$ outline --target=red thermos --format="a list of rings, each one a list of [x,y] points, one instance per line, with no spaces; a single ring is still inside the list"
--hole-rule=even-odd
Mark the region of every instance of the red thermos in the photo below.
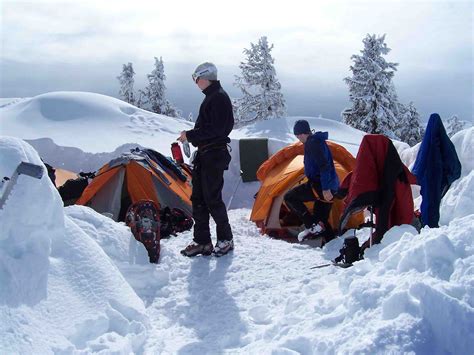
[[[175,142],[171,144],[171,150],[173,158],[178,164],[180,164],[184,163],[184,161],[182,153],[181,148],[177,142]]]

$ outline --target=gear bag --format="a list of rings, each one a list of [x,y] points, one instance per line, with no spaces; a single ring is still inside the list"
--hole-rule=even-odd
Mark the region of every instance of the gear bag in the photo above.
[[[145,247],[148,253],[150,263],[158,263],[160,252],[160,212],[156,203],[151,200],[140,200],[129,207],[127,211],[125,221],[127,226],[129,226],[136,240],[142,243]]]

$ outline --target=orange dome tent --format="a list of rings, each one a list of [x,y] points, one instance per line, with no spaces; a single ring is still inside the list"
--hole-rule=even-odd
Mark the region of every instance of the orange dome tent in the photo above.
[[[257,224],[263,234],[280,237],[291,237],[296,236],[302,223],[299,218],[292,214],[284,204],[283,199],[286,192],[297,185],[307,181],[304,172],[304,145],[298,142],[283,148],[262,164],[257,172],[257,177],[262,183],[255,200],[250,219]],[[326,141],[332,154],[336,171],[340,181],[355,167],[355,158],[343,147],[331,141]],[[334,230],[338,228],[340,218],[344,208],[342,200],[335,199],[329,219],[330,223]],[[348,229],[358,227],[364,220],[362,212],[353,215],[346,226]],[[312,203],[308,203],[308,207],[312,208]]]
[[[106,212],[112,214],[114,220],[124,220],[125,214],[128,207],[137,201],[145,199],[154,201],[160,207],[180,208],[190,215],[192,210],[190,198],[192,190],[191,185],[191,172],[183,165],[179,167],[174,163],[164,161],[165,157],[158,153],[150,150],[134,152],[125,154],[103,166],[75,203],[88,206],[100,213]]]

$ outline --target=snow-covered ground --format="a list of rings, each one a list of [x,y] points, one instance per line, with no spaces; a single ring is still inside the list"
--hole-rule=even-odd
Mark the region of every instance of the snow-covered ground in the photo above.
[[[325,263],[337,256],[343,239],[335,239],[321,250],[262,237],[248,219],[252,201],[249,197],[259,183],[240,184],[229,215],[236,242],[236,251],[222,258],[205,257],[185,258],[178,253],[191,239],[191,231],[163,241],[160,264],[149,265],[143,247],[135,242],[128,228],[83,206],[63,207],[59,195],[46,175],[40,180],[21,175],[0,216],[0,354],[84,353],[205,354],[233,353],[256,354],[381,353],[468,354],[474,349],[474,165],[472,148],[474,127],[455,134],[453,139],[463,167],[461,179],[455,182],[441,203],[441,228],[424,228],[419,235],[411,226],[392,227],[381,243],[366,252],[366,259],[347,269],[334,268],[310,269],[313,265]],[[108,154],[126,143],[137,143],[167,152],[171,143],[188,123],[137,110],[118,100],[94,94],[52,93],[0,107],[0,133],[14,137],[0,137],[0,176],[9,176],[21,160],[41,164],[38,153],[21,139],[52,138],[41,148],[55,144],[78,148],[76,155],[89,154],[87,161],[94,161],[100,151]],[[233,161],[227,176],[226,194],[232,189],[238,177],[238,139],[245,137],[270,137],[269,148],[271,153],[294,139],[290,130],[296,117],[260,123],[236,130],[232,133]],[[363,133],[337,122],[318,118],[308,118],[313,128],[329,131],[330,137],[355,154]],[[395,143],[407,166],[415,160],[417,148]],[[77,130],[81,123],[94,121],[95,129],[80,137]],[[57,147],[48,152],[60,162],[68,148]],[[76,119],[64,121],[51,106],[56,105]],[[148,126],[130,118],[137,115],[147,116]],[[367,237],[367,230],[358,233],[360,241]],[[154,127],[154,139],[146,127]],[[105,131],[108,137],[98,144]]]

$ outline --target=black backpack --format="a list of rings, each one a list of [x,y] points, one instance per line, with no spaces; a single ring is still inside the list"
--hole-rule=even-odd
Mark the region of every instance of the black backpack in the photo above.
[[[348,266],[357,261],[361,259],[361,249],[359,245],[359,242],[356,236],[345,237],[343,246],[340,250],[340,254],[334,261],[337,263],[341,263],[348,265]]]

